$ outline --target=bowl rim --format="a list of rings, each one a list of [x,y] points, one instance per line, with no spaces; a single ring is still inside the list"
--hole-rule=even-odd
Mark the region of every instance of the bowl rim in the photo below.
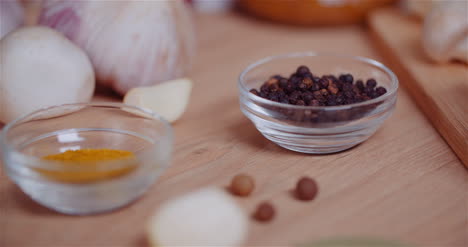
[[[44,111],[61,108],[68,107],[110,107],[117,108],[121,110],[127,109],[136,110],[146,114],[154,120],[155,120],[163,124],[164,132],[163,141],[167,141],[172,142],[173,136],[173,130],[169,122],[162,117],[158,114],[148,109],[132,105],[122,103],[112,102],[87,102],[83,103],[76,103],[55,105],[51,106],[45,107],[40,108],[32,112],[24,114],[6,125],[4,127],[0,135],[0,144],[3,162],[4,166],[8,167],[6,160],[7,155],[12,155],[16,158],[23,160],[34,161],[46,162],[35,156],[24,154],[17,150],[17,148],[11,146],[11,145],[7,140],[7,135],[10,129],[17,124],[34,115]],[[156,142],[162,139],[149,138]]]
[[[242,71],[238,78],[238,86],[242,94],[247,95],[251,100],[255,100],[268,105],[279,107],[296,109],[323,110],[321,111],[338,110],[344,110],[356,107],[370,105],[374,103],[384,101],[396,94],[399,87],[399,80],[393,71],[383,64],[375,60],[366,57],[342,54],[325,52],[317,52],[309,51],[307,52],[296,52],[286,53],[265,57],[250,64]],[[272,101],[250,93],[249,90],[244,83],[244,77],[253,69],[259,66],[274,60],[293,58],[297,58],[299,57],[327,57],[344,58],[358,61],[359,62],[374,66],[384,71],[390,76],[391,82],[391,88],[386,88],[387,92],[385,94],[370,100],[346,105],[336,106],[303,106],[293,105]]]

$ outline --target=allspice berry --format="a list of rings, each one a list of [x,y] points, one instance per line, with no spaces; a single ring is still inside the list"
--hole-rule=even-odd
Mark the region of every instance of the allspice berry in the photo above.
[[[254,190],[255,184],[253,179],[251,176],[244,174],[239,174],[234,177],[231,181],[230,189],[233,194],[244,197],[250,195],[253,190]]]
[[[303,177],[297,182],[295,190],[296,197],[300,200],[307,201],[313,200],[316,196],[318,192],[318,186],[316,182],[312,179],[308,177]]]
[[[271,204],[267,202],[262,202],[264,203],[259,204],[253,216],[257,221],[266,222],[271,221],[274,217],[275,213],[275,209],[274,208]]]

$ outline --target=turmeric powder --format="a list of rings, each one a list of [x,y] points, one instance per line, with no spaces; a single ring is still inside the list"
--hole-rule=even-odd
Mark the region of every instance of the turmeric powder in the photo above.
[[[42,159],[44,160],[57,162],[64,166],[57,170],[38,168],[34,168],[39,172],[48,178],[62,182],[75,183],[82,183],[93,182],[118,177],[127,174],[136,168],[137,160],[134,154],[130,151],[109,149],[82,149],[78,150],[71,150],[61,153],[44,156]]]

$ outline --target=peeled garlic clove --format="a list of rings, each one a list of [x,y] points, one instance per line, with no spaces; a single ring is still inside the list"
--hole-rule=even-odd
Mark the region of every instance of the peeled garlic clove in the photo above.
[[[46,107],[63,104],[85,102],[90,101],[94,91],[95,81],[91,63],[84,52],[58,32],[46,27],[35,26],[33,27],[24,27],[11,32],[0,41],[0,121],[7,123],[24,114]],[[45,116],[35,116],[39,118],[50,117],[57,113],[50,112]]]
[[[24,12],[23,8],[20,3],[16,0],[0,0],[0,39],[4,37],[8,33],[12,31],[22,25],[24,21]]]
[[[90,57],[96,73],[98,83],[109,86],[122,94],[135,87],[150,86],[168,80],[182,77],[190,67],[194,51],[194,33],[188,9],[183,1],[68,1],[46,0],[44,4],[39,23],[53,28],[63,33],[86,52]]]
[[[193,82],[187,78],[164,82],[155,86],[134,88],[127,93],[124,98],[124,103],[137,106],[148,109],[158,114],[170,122],[177,121],[184,112],[188,104]]]
[[[218,188],[205,188],[179,197],[168,201],[161,206],[155,215],[151,218],[148,229],[148,236],[152,246],[157,246],[161,247],[168,246],[240,246],[246,239],[248,227],[248,217],[232,198],[228,196],[226,192]]]

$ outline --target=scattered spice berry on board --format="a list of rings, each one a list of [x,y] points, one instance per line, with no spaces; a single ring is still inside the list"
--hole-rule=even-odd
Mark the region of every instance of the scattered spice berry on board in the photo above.
[[[234,177],[231,181],[230,190],[233,194],[244,197],[250,195],[253,190],[254,190],[255,184],[253,179],[251,176],[244,174],[239,174]]]
[[[271,203],[267,202],[263,202],[259,204],[253,216],[256,220],[262,222],[266,222],[270,221],[274,218],[275,212],[275,210]]]
[[[296,196],[299,200],[308,201],[312,200],[316,197],[318,190],[318,186],[316,182],[312,179],[308,177],[304,177],[297,181],[295,192]]]
[[[273,76],[269,79],[258,89],[251,89],[250,92],[263,98],[273,101],[287,104],[305,106],[334,106],[351,104],[365,101],[379,97],[385,94],[388,91],[383,87],[377,87],[377,81],[374,79],[368,79],[365,84],[362,80],[355,80],[352,74],[342,74],[337,77],[333,75],[325,75],[318,77],[311,73],[310,69],[306,66],[302,65],[297,68],[296,72],[288,78],[277,75]]]

